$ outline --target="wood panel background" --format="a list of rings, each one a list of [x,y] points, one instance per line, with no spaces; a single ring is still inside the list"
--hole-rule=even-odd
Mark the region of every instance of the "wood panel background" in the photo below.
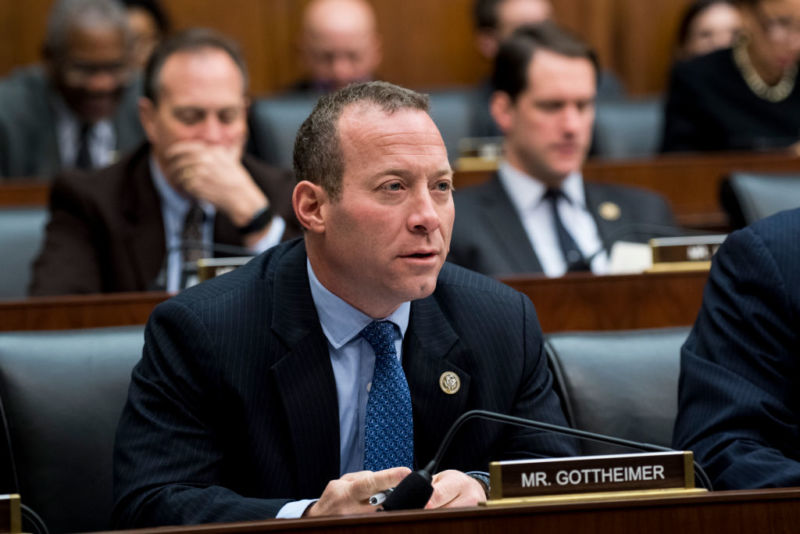
[[[384,44],[384,59],[381,72],[383,79],[416,88],[473,84],[486,75],[489,66],[478,54],[473,45],[471,12],[472,0],[369,0],[375,7]],[[581,35],[595,46],[604,64],[618,74],[633,95],[653,94],[663,89],[672,55],[672,42],[680,13],[689,0],[553,0],[557,20]],[[258,94],[277,92],[302,76],[302,69],[297,60],[295,36],[299,28],[302,9],[309,0],[162,0],[177,29],[198,25],[214,27],[237,38],[245,51],[252,74],[252,92]],[[0,75],[4,75],[15,67],[38,60],[47,14],[54,0],[0,0]]]

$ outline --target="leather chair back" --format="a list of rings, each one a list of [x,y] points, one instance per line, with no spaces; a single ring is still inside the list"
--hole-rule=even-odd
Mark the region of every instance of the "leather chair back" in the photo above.
[[[317,96],[304,96],[290,95],[255,100],[250,109],[250,140],[249,151],[270,164],[280,168],[292,169],[293,150],[296,134],[304,120],[309,116],[317,100]],[[440,131],[451,162],[455,162],[459,154],[459,141],[469,135],[472,119],[472,112],[475,100],[474,89],[468,88],[456,88],[430,91],[430,114]]]
[[[26,296],[30,279],[32,263],[41,248],[44,236],[44,230],[48,215],[47,207],[36,207],[34,208],[0,208],[0,266],[0,299],[21,298]]]
[[[677,411],[677,401],[680,349],[690,330],[685,327],[626,331],[559,333],[548,336],[545,348],[568,421],[573,428],[669,447]],[[616,446],[587,441],[581,443],[585,455],[630,452]]]
[[[722,184],[721,197],[722,203],[729,215],[733,226],[742,227],[781,211],[800,207],[800,174],[786,174],[735,172],[730,175],[726,183]]]
[[[0,397],[8,438],[10,467],[5,466],[3,484],[7,490],[20,493],[22,502],[41,516],[51,533],[108,529],[112,505],[112,458],[114,438],[119,417],[125,402],[132,368],[141,357],[143,342],[143,326],[96,329],[0,333]]]
[[[596,112],[594,142],[594,153],[597,157],[619,159],[651,156],[658,153],[663,124],[663,103],[661,98],[602,100],[596,103]]]

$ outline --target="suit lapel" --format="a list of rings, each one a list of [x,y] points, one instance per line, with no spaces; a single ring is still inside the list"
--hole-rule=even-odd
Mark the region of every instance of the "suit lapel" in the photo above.
[[[296,471],[300,495],[319,495],[327,481],[339,478],[340,450],[338,405],[335,379],[331,365],[327,341],[321,329],[310,291],[306,267],[305,246],[300,242],[291,248],[281,260],[275,276],[273,298],[273,315],[272,329],[286,344],[288,351],[272,368],[272,378],[281,396],[290,433],[291,446],[295,453]]]
[[[412,303],[409,329],[404,343],[403,364],[412,397],[415,431],[415,462],[419,468],[431,460],[449,427],[465,410],[469,396],[471,377],[464,369],[468,368],[467,361],[472,355],[460,342],[458,336],[442,312],[433,296],[432,296]],[[453,394],[446,393],[440,384],[442,373],[455,373],[461,383],[459,389]]]
[[[604,194],[604,189],[596,187],[592,184],[584,181],[584,190],[587,208],[596,224],[601,241],[606,252],[609,252],[615,240],[614,237],[627,223],[623,212],[619,218],[612,220],[605,218],[600,215],[601,207],[602,203],[613,201]]]
[[[165,267],[166,245],[163,220],[158,194],[152,181],[149,164],[149,145],[145,144],[135,151],[123,168],[125,174],[124,185],[121,189],[121,203],[125,225],[123,229],[123,240],[130,256],[130,261],[138,287],[148,288],[156,278],[160,270]]]
[[[500,182],[499,178],[496,174],[493,179],[486,185],[481,204],[482,213],[481,217],[494,234],[494,242],[497,248],[497,253],[506,259],[509,266],[509,272],[541,272],[541,266],[527,234],[507,193]]]

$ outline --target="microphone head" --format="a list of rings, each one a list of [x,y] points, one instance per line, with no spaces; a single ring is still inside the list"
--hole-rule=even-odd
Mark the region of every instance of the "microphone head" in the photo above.
[[[398,510],[419,509],[423,508],[430,498],[433,492],[430,473],[424,470],[419,470],[411,473],[398,484],[382,505],[384,510]]]

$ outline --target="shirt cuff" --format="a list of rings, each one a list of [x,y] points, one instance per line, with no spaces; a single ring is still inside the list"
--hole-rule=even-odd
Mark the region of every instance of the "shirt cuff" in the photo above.
[[[488,499],[491,490],[489,473],[481,471],[471,471],[464,473],[473,478],[482,483],[486,494],[486,498]]]
[[[304,500],[291,501],[282,506],[275,518],[291,519],[301,518],[303,514],[310,505],[318,501],[318,499],[302,499]]]
[[[256,254],[259,254],[272,247],[280,242],[286,228],[286,221],[280,216],[276,215],[272,218],[269,230],[266,235],[253,246],[249,249]]]

